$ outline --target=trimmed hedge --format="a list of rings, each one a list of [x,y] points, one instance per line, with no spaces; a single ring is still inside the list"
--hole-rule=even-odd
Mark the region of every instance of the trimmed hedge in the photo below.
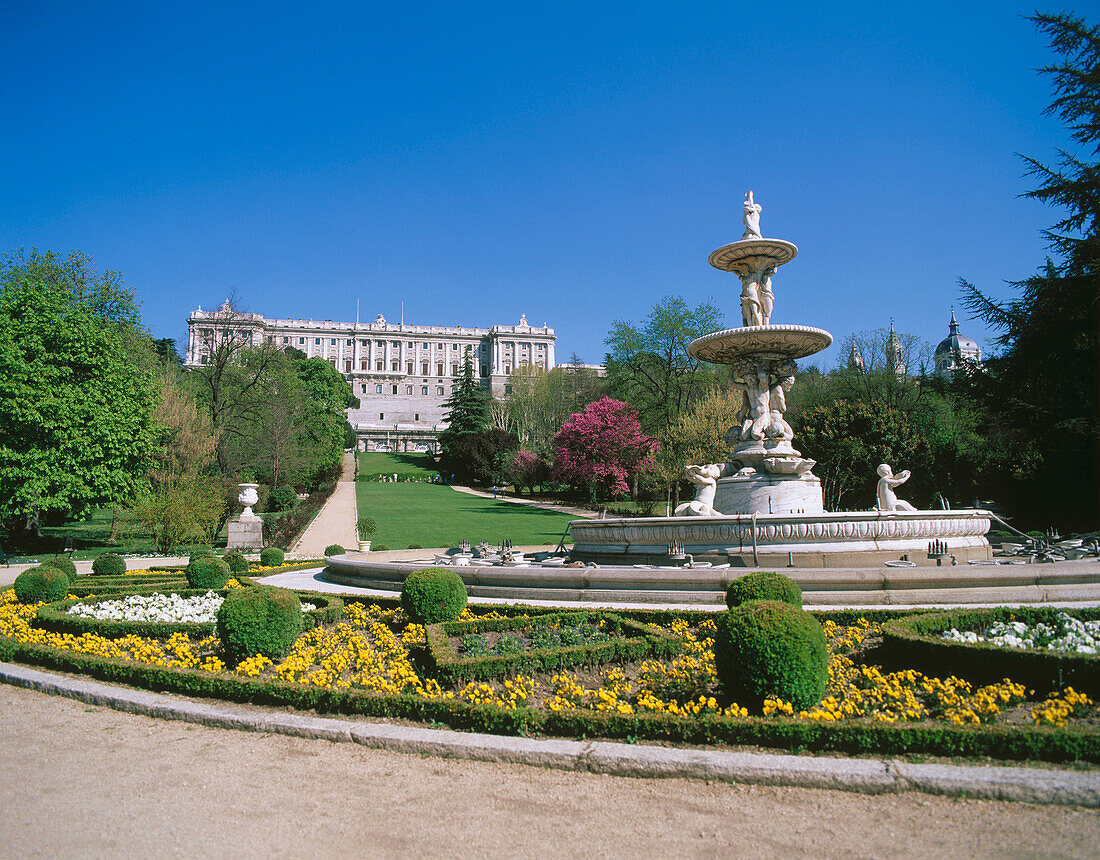
[[[427,651],[440,684],[456,684],[462,681],[488,679],[519,672],[550,671],[577,665],[594,665],[612,662],[629,662],[649,657],[663,658],[678,655],[682,649],[682,640],[657,628],[629,620],[608,612],[559,613],[530,618],[492,619],[474,621],[431,624],[425,628]],[[477,657],[462,657],[451,646],[450,637],[475,633],[497,632],[558,624],[578,625],[584,623],[596,623],[605,621],[610,633],[621,638],[581,645],[532,650],[514,654]]]
[[[345,554],[346,551],[344,547],[338,544],[333,544],[326,547],[324,551],[324,556],[327,558],[331,556]]]
[[[188,563],[190,564],[201,558],[209,558],[216,557],[216,554],[211,547],[197,547],[190,553]]]
[[[892,666],[914,668],[928,675],[942,676],[946,671],[977,684],[996,683],[1006,677],[1044,694],[1070,686],[1091,696],[1100,696],[1100,655],[1017,649],[986,643],[961,643],[944,640],[938,635],[951,628],[980,632],[998,621],[1020,621],[1030,625],[1041,622],[1050,624],[1061,611],[1081,620],[1100,619],[1100,608],[1066,610],[1046,607],[1018,607],[1014,608],[964,609],[920,614],[883,623],[882,661]]]
[[[260,565],[266,567],[273,567],[282,565],[285,559],[285,553],[280,547],[267,547],[260,552]]]
[[[22,571],[16,578],[13,587],[19,601],[24,604],[32,604],[42,602],[48,603],[63,599],[68,593],[69,581],[65,572],[54,567],[45,565],[39,565]]]
[[[362,690],[332,690],[294,683],[180,669],[170,670],[144,664],[72,652],[0,638],[0,660],[22,662],[146,689],[253,704],[292,707],[298,710],[439,722],[457,729],[512,735],[532,735],[662,741],[668,743],[754,745],[796,751],[834,751],[858,754],[895,755],[913,754],[996,758],[1005,760],[1082,761],[1100,763],[1100,744],[1095,731],[1065,728],[1008,725],[919,727],[902,724],[869,724],[823,723],[782,718],[701,716],[688,720],[664,714],[623,715],[609,712],[574,711],[540,712],[527,708],[508,710],[450,700],[430,700],[408,695],[380,695]]]
[[[233,551],[225,554],[223,560],[228,566],[232,573],[247,573],[250,567],[248,559],[239,552]]]
[[[76,581],[77,575],[77,570],[75,565],[69,558],[53,558],[41,564],[63,571],[66,575],[70,585]]]
[[[67,609],[77,603],[92,601],[83,600],[60,600],[40,607],[34,626],[45,630],[76,635],[95,633],[109,638],[130,635],[164,639],[179,631],[191,636],[205,637],[216,631],[216,622],[200,623],[187,623],[105,620],[69,615]],[[302,614],[304,626],[309,627],[335,622],[343,612],[344,604],[340,598],[330,595],[302,592],[301,596],[304,600],[317,606],[316,610]],[[158,592],[188,597],[205,594],[209,589],[184,589],[158,590]],[[218,593],[224,597],[239,589],[222,589]],[[108,599],[117,599],[133,593],[110,595]]]
[[[788,577],[773,571],[757,571],[748,574],[730,583],[726,590],[725,601],[729,610],[751,600],[769,600],[782,602],[802,608],[802,592],[798,585]]]
[[[792,704],[796,710],[807,710],[818,704],[824,695],[828,680],[828,652],[825,635],[820,622],[801,609],[779,601],[750,601],[733,609],[718,620],[714,644],[716,671],[727,696],[741,704],[758,706],[767,696],[775,695]]]
[[[120,576],[125,574],[127,570],[126,561],[120,555],[113,553],[105,553],[96,557],[92,564],[92,573],[98,576]]]
[[[203,589],[219,589],[224,588],[230,577],[230,568],[225,562],[218,558],[211,556],[209,557],[199,557],[189,563],[185,572],[188,583],[192,588]]]
[[[264,586],[256,586],[251,588],[233,589],[226,596],[217,614],[216,630],[228,657],[235,663],[260,653],[273,660],[279,660],[286,656],[303,627],[301,601],[295,592]]]
[[[413,572],[405,579],[401,593],[401,606],[412,620],[423,625],[456,620],[467,604],[467,592],[461,577],[452,571],[441,568],[425,568]]]

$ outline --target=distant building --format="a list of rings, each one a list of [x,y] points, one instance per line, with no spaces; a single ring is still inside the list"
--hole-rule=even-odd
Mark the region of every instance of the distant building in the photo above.
[[[982,358],[981,349],[974,340],[960,333],[958,323],[952,308],[949,326],[949,335],[937,345],[933,358],[935,367],[934,371],[935,375],[945,378],[950,378],[958,367],[965,361],[980,363]]]
[[[531,326],[523,315],[517,324],[474,328],[388,323],[380,313],[372,323],[271,319],[255,313],[234,313],[227,302],[217,311],[196,310],[188,317],[189,335],[185,366],[197,367],[207,363],[213,342],[228,335],[256,345],[267,341],[281,348],[292,347],[311,357],[324,358],[343,374],[360,400],[360,408],[348,410],[348,419],[359,436],[361,448],[395,450],[434,449],[437,433],[445,427],[445,403],[461,374],[466,353],[472,354],[474,370],[482,386],[501,398],[510,373],[527,364],[549,370],[555,367],[555,334],[553,328]]]

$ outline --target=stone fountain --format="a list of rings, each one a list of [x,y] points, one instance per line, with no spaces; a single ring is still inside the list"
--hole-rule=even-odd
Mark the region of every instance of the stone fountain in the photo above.
[[[794,259],[799,250],[789,241],[764,237],[760,230],[761,207],[749,190],[744,203],[745,230],[740,239],[716,249],[709,257],[711,266],[739,277],[742,326],[702,336],[691,343],[687,352],[701,361],[728,366],[730,386],[744,394],[737,425],[729,429],[730,459],[724,463],[686,466],[687,477],[697,488],[697,498],[677,508],[674,517],[572,522],[573,558],[602,563],[675,564],[670,548],[713,563],[849,567],[888,562],[907,564],[930,563],[936,555],[927,546],[944,547],[956,561],[989,560],[992,552],[984,536],[990,525],[988,511],[917,511],[904,502],[865,512],[828,513],[824,510],[821,483],[812,471],[815,464],[792,447],[793,431],[785,419],[786,396],[795,380],[796,360],[819,352],[833,343],[829,332],[802,324],[771,324],[774,302],[773,279],[779,268]],[[883,468],[894,482],[901,483],[885,464],[879,468],[881,498]]]

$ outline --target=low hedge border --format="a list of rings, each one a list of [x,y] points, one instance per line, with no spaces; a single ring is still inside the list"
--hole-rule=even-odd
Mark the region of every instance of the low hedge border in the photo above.
[[[179,623],[105,620],[69,615],[67,609],[83,600],[66,600],[40,606],[34,626],[54,632],[78,635],[93,633],[108,637],[119,637],[130,635],[153,638],[166,638],[175,633],[183,632],[190,636],[207,636],[215,632],[215,622],[200,623],[194,622]],[[341,615],[344,605],[341,599],[332,595],[302,592],[298,595],[303,601],[315,604],[318,608],[312,612],[304,613],[307,627],[334,621]],[[168,593],[188,597],[206,594],[208,589],[173,588]],[[230,589],[221,589],[216,592],[224,597]]]
[[[1100,695],[1100,655],[1015,649],[986,643],[961,643],[944,640],[938,635],[951,628],[979,632],[998,621],[1020,621],[1030,625],[1040,622],[1050,623],[1058,613],[1065,612],[1082,621],[1100,619],[1100,608],[1067,610],[1047,607],[961,609],[922,614],[887,622],[882,625],[883,641],[879,654],[883,661],[897,667],[914,668],[927,675],[942,676],[946,671],[975,683],[995,683],[1007,677],[1041,693],[1056,691],[1068,686],[1092,696]]]
[[[494,619],[434,624],[425,626],[426,647],[437,679],[443,685],[453,685],[465,681],[497,678],[510,673],[538,671],[551,671],[578,665],[593,665],[619,661],[628,662],[651,656],[661,658],[675,656],[682,650],[682,640],[660,629],[606,612],[560,612],[529,618]],[[614,633],[623,637],[611,641],[526,651],[522,653],[468,658],[457,654],[450,644],[450,637],[457,635],[505,631],[565,622],[570,624],[595,623],[604,620]]]
[[[541,712],[526,708],[510,710],[449,700],[429,700],[407,695],[381,695],[359,690],[332,690],[275,680],[211,674],[194,670],[174,670],[0,639],[0,658],[152,690],[245,703],[297,708],[301,710],[443,723],[455,729],[511,735],[538,735],[659,741],[676,743],[753,745],[796,751],[830,751],[859,754],[897,755],[918,754],[1024,760],[1100,762],[1100,748],[1096,733],[1069,728],[1005,726],[945,726],[923,727],[894,724],[853,725],[809,722],[785,718],[701,716],[690,720],[662,714],[619,715],[608,712]]]

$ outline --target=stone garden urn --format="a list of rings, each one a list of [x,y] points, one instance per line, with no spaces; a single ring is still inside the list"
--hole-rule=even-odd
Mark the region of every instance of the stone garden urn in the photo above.
[[[251,507],[258,502],[258,495],[257,490],[259,485],[255,483],[238,483],[239,490],[238,501],[245,507],[239,519],[259,519],[253,512]]]

